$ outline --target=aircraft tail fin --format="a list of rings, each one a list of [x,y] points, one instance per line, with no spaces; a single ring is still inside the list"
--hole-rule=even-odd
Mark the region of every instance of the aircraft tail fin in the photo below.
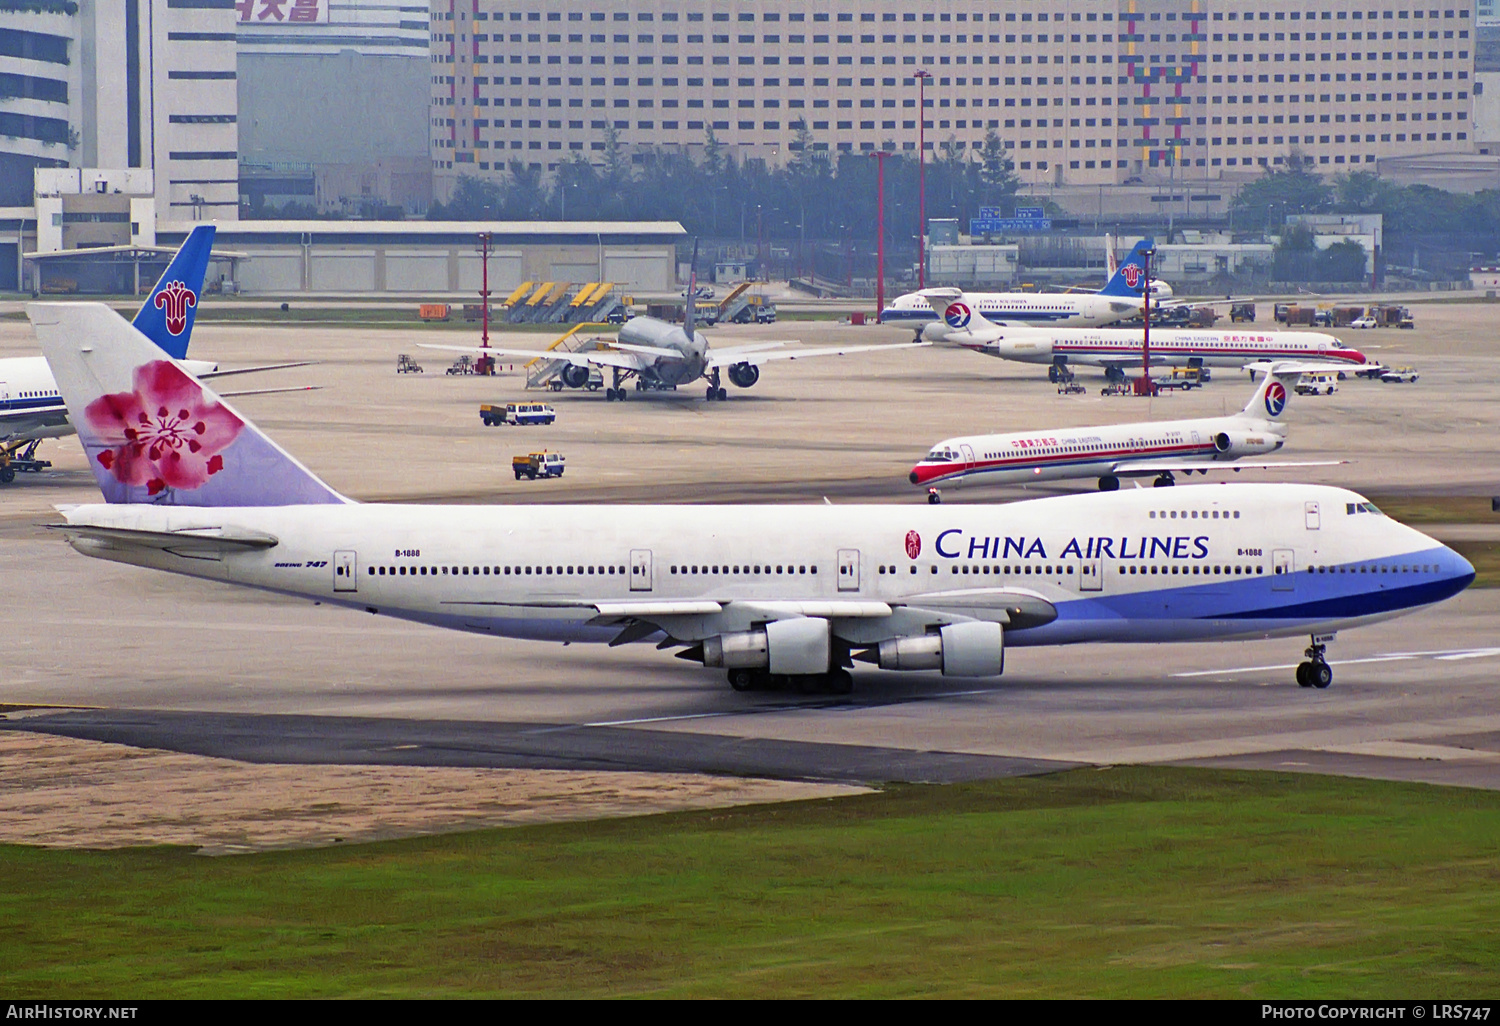
[[[1261,372],[1262,376],[1250,400],[1242,411],[1241,416],[1263,421],[1282,422],[1291,391],[1300,375],[1307,368],[1299,364],[1271,361],[1248,365],[1252,370]]]
[[[192,230],[163,273],[133,319],[132,324],[143,334],[176,360],[185,359],[196,314],[196,308],[201,295],[216,229],[214,225],[199,225]]]
[[[948,333],[973,332],[995,327],[980,311],[977,303],[960,290],[951,288],[935,288],[921,291],[919,295],[926,299],[943,321]]]
[[[190,373],[103,303],[28,304],[27,312],[85,450],[89,465],[108,503],[149,503],[198,507],[305,505],[348,502]]]
[[[696,276],[696,266],[698,251],[698,243],[696,238],[694,242],[692,261],[690,265],[689,280],[685,301],[683,330],[690,341],[694,336],[695,312],[697,295]]]
[[[1105,286],[1098,294],[1106,296],[1126,297],[1138,299],[1143,296],[1147,284],[1142,252],[1154,247],[1154,239],[1144,238],[1137,242],[1125,260],[1121,261]]]

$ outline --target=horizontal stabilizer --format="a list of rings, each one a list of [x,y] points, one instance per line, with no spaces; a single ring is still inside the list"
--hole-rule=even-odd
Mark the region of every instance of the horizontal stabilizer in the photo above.
[[[170,531],[154,531],[79,524],[46,525],[65,534],[70,540],[85,539],[117,548],[141,548],[163,550],[205,550],[225,553],[273,548],[280,543],[275,535],[243,528],[211,526]]]
[[[308,385],[307,385],[220,392],[218,394],[222,398],[310,391],[321,390],[324,386]]]
[[[290,362],[214,371],[200,372],[195,375],[199,380],[203,380],[243,374],[256,373],[314,365],[318,361],[297,361]],[[223,395],[229,393],[219,393]]]

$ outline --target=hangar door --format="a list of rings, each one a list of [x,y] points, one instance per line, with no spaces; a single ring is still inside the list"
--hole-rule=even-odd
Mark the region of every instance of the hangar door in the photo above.
[[[318,252],[316,248],[311,253],[309,263],[309,291],[368,292],[375,290],[375,254],[373,250],[342,250],[335,253]]]
[[[599,281],[599,267],[597,261],[591,261],[586,263],[551,263],[550,268],[550,279],[554,281],[581,284]]]
[[[661,252],[641,251],[616,251],[606,250],[604,260],[605,273],[604,280],[617,283],[631,288],[658,291],[671,290],[672,284],[670,279],[672,258],[670,249]]]
[[[412,292],[449,292],[448,271],[448,255],[447,251],[387,249],[385,256],[385,288],[389,291]]]
[[[278,293],[303,291],[302,268],[303,255],[300,248],[250,250],[250,259],[239,263],[235,271],[237,283],[242,292]]]
[[[497,303],[522,282],[522,260],[520,250],[501,251],[492,249],[488,263],[489,285],[492,303]],[[458,281],[454,284],[457,291],[477,293],[481,287],[482,277],[482,261],[478,252],[460,252],[458,259]]]

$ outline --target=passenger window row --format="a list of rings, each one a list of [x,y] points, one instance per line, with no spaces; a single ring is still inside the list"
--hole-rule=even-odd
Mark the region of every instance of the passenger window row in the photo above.
[[[397,566],[367,567],[367,575],[393,576],[482,575],[560,575],[578,576],[583,575],[626,575],[625,567],[605,566],[472,566],[443,566],[437,567],[403,565]]]
[[[952,574],[991,574],[1009,576],[1042,575],[1052,576],[1073,573],[1073,568],[1069,565],[1020,565],[988,566],[954,565],[951,569]]]
[[[1174,519],[1180,518],[1185,519],[1239,519],[1242,514],[1238,511],[1201,511],[1196,510],[1188,511],[1173,511],[1149,511],[1149,518]]]
[[[1206,576],[1240,576],[1264,574],[1264,566],[1238,565],[1195,565],[1190,567],[1177,565],[1163,566],[1154,565],[1146,566],[1131,565],[1127,567],[1122,565],[1119,572],[1123,574],[1135,575],[1160,574]]]
[[[1427,564],[1368,564],[1355,567],[1347,566],[1333,566],[1321,565],[1308,567],[1307,573],[1437,573],[1441,568],[1436,564]]]
[[[730,575],[811,574],[816,575],[818,571],[816,565],[757,565],[670,565],[669,572],[673,575]]]

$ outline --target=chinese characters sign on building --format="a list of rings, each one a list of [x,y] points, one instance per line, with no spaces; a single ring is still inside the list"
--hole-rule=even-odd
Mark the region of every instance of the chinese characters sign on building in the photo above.
[[[329,0],[235,0],[234,4],[240,25],[294,25],[329,24]]]

